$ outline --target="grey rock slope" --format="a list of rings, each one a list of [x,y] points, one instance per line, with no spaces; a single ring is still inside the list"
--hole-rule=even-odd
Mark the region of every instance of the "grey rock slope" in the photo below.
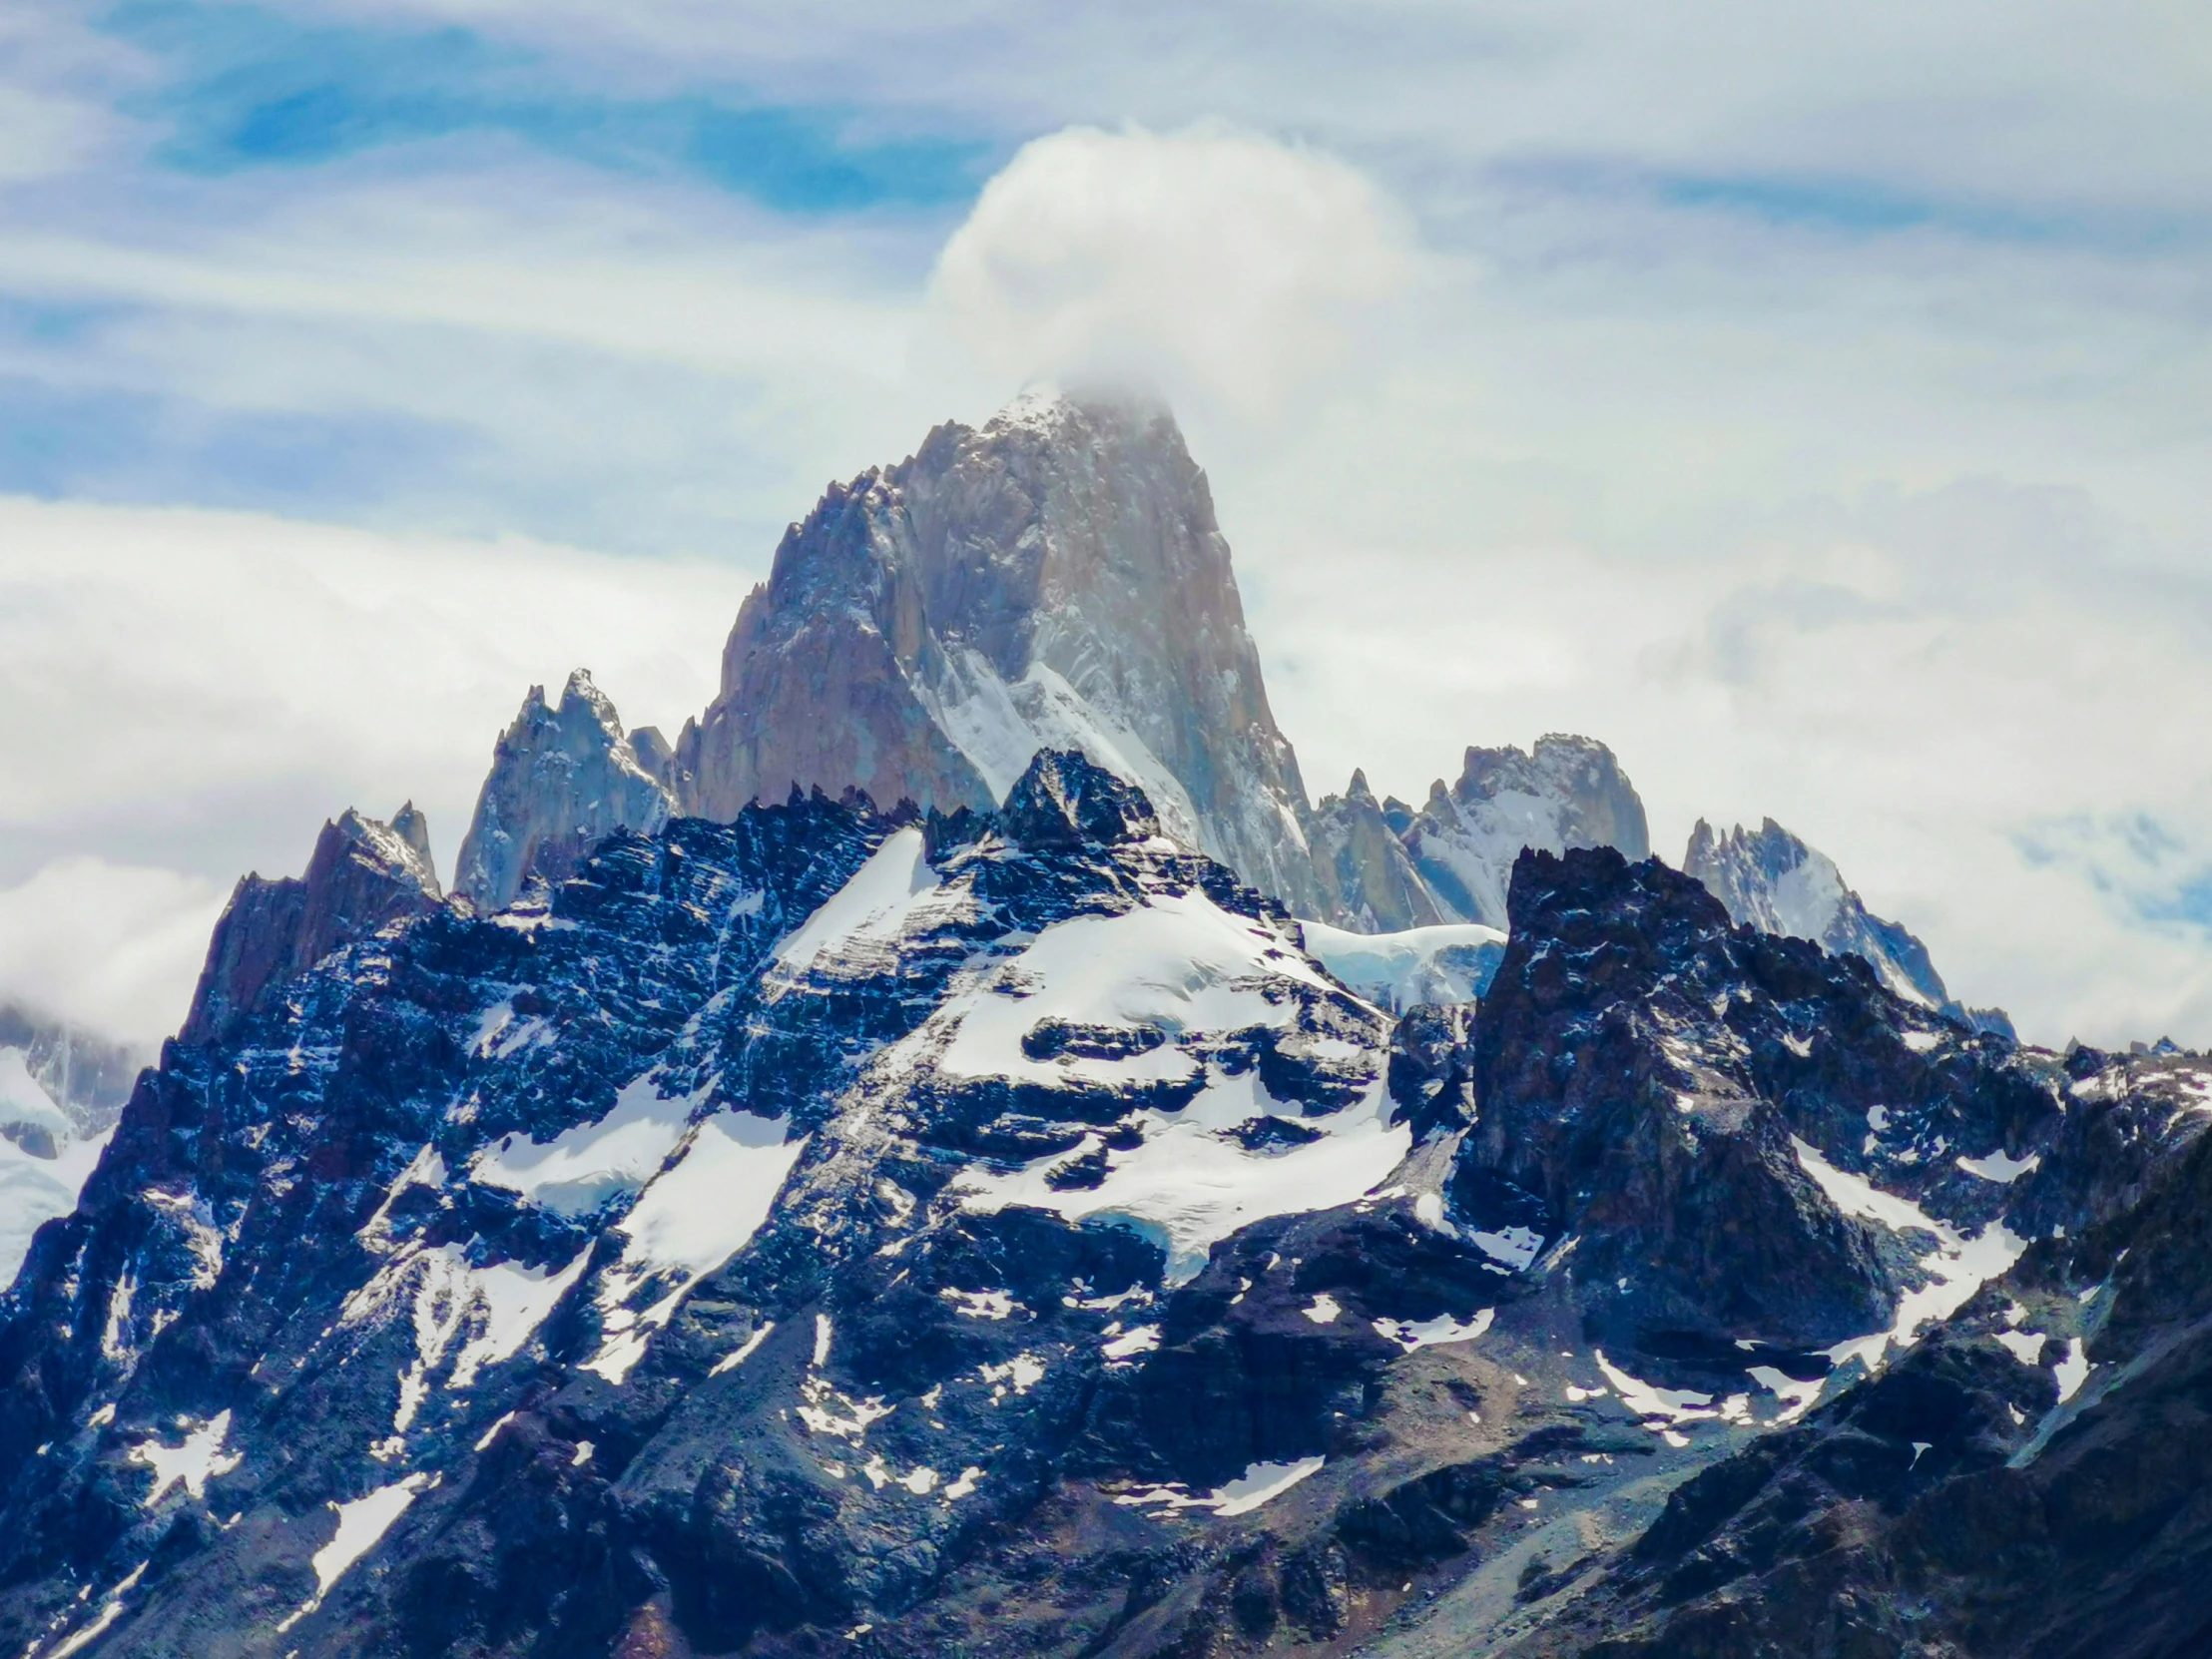
[[[1740,827],[1719,834],[1702,818],[1692,831],[1682,867],[1721,899],[1736,923],[1814,940],[1833,953],[1857,955],[1872,965],[1887,987],[1900,996],[1945,1012],[1969,1024],[2013,1035],[2010,1022],[2000,1009],[1968,1009],[1950,996],[1923,941],[1899,923],[1874,915],[1844,880],[1835,862],[1768,818],[1755,832]]]
[[[603,837],[623,828],[651,833],[668,821],[674,806],[671,752],[658,732],[648,727],[626,735],[614,706],[582,668],[572,674],[556,707],[547,705],[542,687],[531,687],[513,723],[499,740],[456,865],[454,888],[487,912],[504,908],[516,898],[532,874],[553,882],[567,877]]]
[[[1442,907],[1414,864],[1385,809],[1374,796],[1363,771],[1356,771],[1344,796],[1325,796],[1310,818],[1309,832],[1328,915],[1324,918],[1363,932],[1395,932],[1466,918]],[[1401,823],[1406,819],[1401,804],[1392,803]]]
[[[979,429],[946,423],[910,459],[834,487],[779,547],[769,582],[746,600],[725,653],[721,695],[677,744],[684,811],[727,820],[753,800],[781,801],[794,785],[942,809],[992,809],[1040,748],[1073,747],[1146,789],[1171,831],[1304,910],[1317,892],[1303,826],[1308,803],[1292,749],[1276,727],[1206,480],[1165,409],[1111,400],[1020,400]]]
[[[1433,783],[1426,804],[1417,811],[1393,798],[1378,805],[1360,774],[1343,797],[1326,797],[1315,815],[1312,835],[1332,918],[1363,931],[1393,931],[1447,920],[1505,928],[1507,889],[1516,858],[1525,847],[1556,853],[1575,848],[1611,845],[1633,861],[1649,855],[1649,835],[1643,805],[1608,747],[1587,738],[1552,734],[1538,740],[1531,751],[1469,748],[1456,784]]]
[[[16,1050],[27,1074],[82,1132],[98,1133],[113,1125],[129,1095],[138,1073],[156,1059],[153,1050],[118,1041],[20,1003],[0,1002],[0,1051]]]

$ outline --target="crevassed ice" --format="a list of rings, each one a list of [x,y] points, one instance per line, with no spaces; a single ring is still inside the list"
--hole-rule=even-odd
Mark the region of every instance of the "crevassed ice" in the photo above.
[[[0,1286],[13,1281],[27,1253],[34,1233],[48,1220],[73,1213],[83,1187],[115,1133],[112,1128],[90,1139],[77,1139],[65,1122],[65,1129],[55,1136],[58,1155],[53,1159],[39,1158],[14,1142],[0,1137]]]
[[[1473,986],[1437,968],[1437,958],[1443,951],[1503,944],[1507,935],[1500,929],[1479,923],[1445,923],[1384,933],[1361,934],[1310,921],[1299,922],[1303,945],[1339,982],[1389,1007],[1404,1007],[1415,1001],[1436,1000],[1430,993],[1439,988],[1448,990],[1455,1001],[1473,996]]]

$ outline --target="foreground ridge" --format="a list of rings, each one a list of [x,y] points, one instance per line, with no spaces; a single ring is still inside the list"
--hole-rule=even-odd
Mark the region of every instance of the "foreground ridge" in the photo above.
[[[1869,1469],[1954,1442],[1891,1399],[1961,1344],[1977,1354],[1997,1460],[2059,1458],[2120,1352],[2075,1282],[2132,1247],[2199,1160],[2194,1057],[2056,1060],[1893,995],[1862,960],[1738,926],[1693,878],[1606,848],[1520,854],[1506,896],[1511,930],[1482,1001],[1388,1015],[1331,978],[1284,907],[1173,838],[1142,790],[1069,750],[1038,755],[989,814],[806,797],[609,836],[574,872],[493,915],[426,894],[406,836],[358,830],[306,892],[382,893],[306,971],[234,994],[142,1080],[76,1214],[42,1228],[0,1323],[0,1636],[24,1652],[142,1654],[1062,1653],[1575,1651],[1677,1618],[1637,1586],[1749,1520],[1753,1476],[1840,1436]],[[297,937],[293,912],[244,888],[210,978]],[[2159,1342],[2166,1310],[2126,1299],[2135,1344]],[[1896,1478],[1933,1483],[1961,1467],[1947,1450]]]

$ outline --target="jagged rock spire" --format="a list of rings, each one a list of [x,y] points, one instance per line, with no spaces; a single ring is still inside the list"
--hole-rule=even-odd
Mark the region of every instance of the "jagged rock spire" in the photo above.
[[[1983,1029],[2012,1034],[2010,1020],[1998,1009],[1967,1009],[1950,995],[1924,942],[1901,924],[1873,914],[1845,881],[1835,862],[1768,817],[1755,832],[1740,826],[1720,834],[1701,817],[1691,833],[1682,867],[1721,899],[1734,922],[1768,932],[1812,939],[1831,952],[1855,954],[1866,960],[1894,993]]]
[[[499,740],[456,865],[455,888],[483,910],[497,910],[512,902],[532,874],[556,881],[573,872],[594,845],[619,828],[651,832],[666,825],[673,808],[668,745],[651,727],[626,735],[614,705],[581,667],[569,677],[559,705],[548,706],[542,686],[531,687],[514,722]]]
[[[912,458],[832,487],[779,548],[770,580],[746,600],[726,650],[720,696],[677,745],[684,810],[726,820],[752,800],[781,800],[794,783],[835,794],[855,785],[885,806],[903,799],[945,812],[995,808],[1040,749],[1075,750],[1141,787],[1171,834],[1223,857],[1254,883],[1309,911],[1322,901],[1305,836],[1306,798],[1293,751],[1275,724],[1209,488],[1168,411],[1154,404],[1095,398],[1028,397],[977,429],[951,422],[935,428]]]
[[[180,1037],[190,1044],[230,1038],[248,1018],[267,1007],[276,991],[330,953],[397,919],[435,909],[442,896],[429,858],[426,824],[409,803],[390,825],[349,810],[322,828],[302,877],[266,878],[253,872],[241,879],[212,936],[207,960]]]

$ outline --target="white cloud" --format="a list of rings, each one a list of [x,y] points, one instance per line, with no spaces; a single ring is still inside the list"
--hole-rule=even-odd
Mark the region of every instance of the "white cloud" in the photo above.
[[[120,864],[82,856],[57,859],[25,882],[0,889],[0,1000],[12,1000],[136,1044],[152,1044],[173,1033],[182,1020],[228,887],[169,869]]]
[[[1836,857],[1872,907],[1919,930],[1958,996],[2006,1005],[2033,1039],[2117,1042],[2170,1030],[2180,1041],[2212,1042],[2212,916],[2165,914],[2212,862],[2212,781],[2198,762],[2197,711],[2212,705],[2212,576],[2163,570],[2078,497],[1981,483],[1795,507],[1689,552],[1600,550],[1570,538],[1471,538],[1455,550],[1406,506],[1362,530],[1313,518],[1241,485],[1223,508],[1241,549],[1268,549],[1249,611],[1270,670],[1272,700],[1319,794],[1362,765],[1377,788],[1419,800],[1432,776],[1456,777],[1460,745],[1528,742],[1547,730],[1587,731],[1613,745],[1650,808],[1656,851],[1678,859],[1692,822],[1778,820]],[[2171,839],[2147,859],[2127,839],[2147,822]],[[1447,491],[1429,506],[1445,514],[1462,505]]]
[[[1320,789],[1359,766],[1401,794],[1456,771],[1458,747],[1577,727],[1621,749],[1673,853],[1693,817],[1777,817],[1835,854],[1872,903],[1923,931],[1963,995],[2008,1002],[2038,1036],[2212,1038],[2211,942],[2160,898],[2211,857],[2212,784],[2187,716],[2207,704],[2211,363],[2201,278],[2209,103],[2183,12],[2036,2],[2001,31],[1963,0],[1875,19],[1746,6],[1296,4],[1017,9],[1006,0],[768,7],[751,0],[329,0],[296,12],[378,25],[454,20],[550,55],[545,85],[654,96],[742,85],[768,104],[832,106],[859,131],[1027,141],[956,230],[926,212],[778,217],[684,178],[599,174],[504,143],[429,141],[321,164],[186,178],[123,154],[103,93],[159,89],[160,62],[29,8],[0,17],[0,102],[24,111],[8,197],[0,295],[59,313],[0,338],[0,375],[155,406],[147,445],[237,416],[412,433],[399,462],[326,510],[392,531],[363,534],[254,517],[0,504],[0,689],[15,715],[0,806],[0,884],[83,850],[225,887],[240,868],[295,869],[328,813],[422,798],[448,862],[490,742],[524,686],[588,661],[629,717],[673,724],[703,703],[739,591],[825,480],[906,452],[946,412],[974,419],[1033,372],[1144,374],[1175,394],[1234,545],[1279,715]],[[257,499],[220,445],[132,473],[123,458],[80,487],[111,499]],[[454,525],[665,554],[727,551],[738,568],[413,535]],[[2147,817],[2180,847],[2145,861],[2127,836]]]
[[[953,334],[1005,379],[1141,385],[1163,390],[1178,403],[1222,404],[1243,422],[1264,425],[1350,365],[1375,312],[1411,282],[1417,263],[1409,224],[1401,209],[1364,175],[1328,153],[1212,124],[1175,133],[1071,128],[1027,144],[991,182],[941,253],[931,296]]]
[[[713,694],[722,640],[755,573],[735,564],[623,558],[525,542],[389,536],[248,515],[0,500],[0,702],[11,710],[7,792],[0,799],[0,876],[17,894],[0,912],[0,949],[26,995],[72,1017],[173,1021],[206,939],[207,903],[245,869],[296,874],[322,821],[351,804],[382,818],[410,797],[427,811],[440,863],[449,870],[494,742],[532,682],[557,690],[572,667],[589,666],[632,725],[660,723],[669,736]],[[143,917],[150,942],[104,977],[88,964],[131,931],[129,916]],[[49,939],[82,900],[83,942],[56,952]],[[118,892],[105,900],[93,891],[112,875]]]

